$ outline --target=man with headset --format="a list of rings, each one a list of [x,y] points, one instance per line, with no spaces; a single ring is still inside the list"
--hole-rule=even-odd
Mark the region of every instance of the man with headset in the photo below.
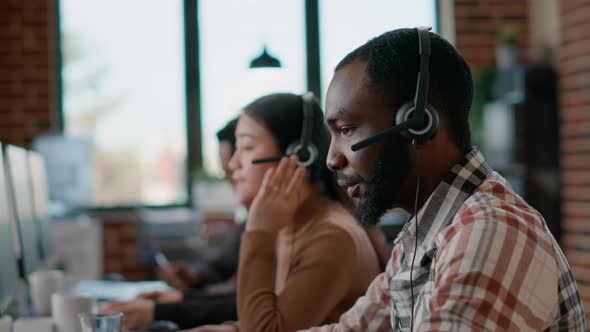
[[[327,164],[337,175],[340,184],[354,201],[358,215],[364,223],[374,223],[388,208],[401,207],[413,215],[397,238],[385,272],[378,276],[352,309],[342,315],[338,323],[313,329],[318,331],[453,330],[586,330],[586,323],[578,289],[564,255],[548,230],[541,215],[513,192],[506,180],[490,169],[481,153],[471,145],[468,117],[473,91],[470,69],[464,60],[449,43],[426,28],[392,30],[371,40],[350,53],[338,65],[328,90],[326,102],[326,119],[332,138]]]

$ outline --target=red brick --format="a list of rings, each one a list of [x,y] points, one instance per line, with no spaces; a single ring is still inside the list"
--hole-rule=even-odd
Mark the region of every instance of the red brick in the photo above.
[[[498,29],[504,24],[508,23],[517,25],[520,29],[517,41],[517,44],[523,54],[526,49],[527,40],[528,18],[528,1],[512,1],[487,0],[485,1],[455,1],[455,8],[456,46],[473,70],[483,66],[487,67],[491,67],[495,65],[495,48],[498,41],[497,38]]]
[[[585,295],[586,299],[590,300],[590,293],[585,293],[590,290],[590,287],[585,288],[579,287],[582,285],[587,285],[590,280],[589,276],[590,266],[587,261],[583,261],[589,257],[582,252],[576,251],[569,251],[567,255],[569,264],[572,268],[572,271],[576,280],[578,281],[578,287],[581,294]]]
[[[589,86],[590,78],[590,65],[588,64],[584,65],[579,63],[569,63],[575,66],[579,66],[579,70],[569,70],[567,73],[563,68],[559,75],[559,80],[561,91],[565,92],[581,88],[586,88]],[[580,58],[583,58],[590,55],[590,50],[587,56],[581,54],[571,58],[570,59]],[[567,62],[569,59],[564,59],[563,58],[562,63]],[[590,38],[588,41],[590,42]]]
[[[590,154],[562,154],[561,159],[561,168],[565,170],[568,169],[587,169],[590,164]]]
[[[587,57],[583,56],[579,56],[577,57],[572,57],[565,59],[561,59],[559,71],[560,71],[560,77],[568,76],[566,75],[570,74],[577,74],[581,71],[590,71],[590,61]]]
[[[125,273],[127,280],[134,281],[142,281],[147,279],[148,278],[148,274],[147,269],[144,268],[144,269],[137,271],[133,272]]]
[[[484,4],[489,6],[494,5],[510,4],[515,3],[525,3],[528,1],[524,0],[455,0],[455,3],[457,3],[457,5],[472,5],[470,6],[477,5],[475,6]]]
[[[4,113],[3,118],[9,120],[0,125],[0,141],[15,143],[27,146],[35,135],[59,127],[56,122],[59,118],[52,113],[56,108],[53,92],[57,90],[57,67],[55,66],[57,46],[57,39],[54,31],[56,27],[49,24],[57,22],[57,2],[53,0],[2,0],[0,6],[0,90],[0,112]]]
[[[562,240],[564,248],[574,256],[580,254],[576,251],[581,251],[583,255],[590,253],[590,244],[588,241],[588,236],[583,234],[578,234],[571,232],[567,231],[563,236]],[[580,229],[576,230],[586,232],[589,228],[584,228]],[[569,228],[563,228],[567,230]]]
[[[566,13],[561,16],[562,27],[569,27],[574,26],[580,24],[586,23],[588,19],[588,12],[590,9],[590,3],[587,2],[585,8],[581,8],[580,10],[570,11]]]
[[[563,210],[564,211],[564,215],[568,217],[590,217],[590,202],[581,202],[569,201],[565,201]]]
[[[590,170],[585,169],[583,170],[565,170],[562,172],[563,182],[567,185],[577,186],[586,185],[590,185]]]
[[[565,232],[562,242],[571,264],[586,306],[590,306],[590,254],[590,107],[590,0],[560,0],[561,47],[558,51],[558,70],[560,82],[559,91],[561,127],[561,160],[563,187],[562,198],[563,228]],[[521,31],[516,44],[523,55],[527,49],[528,27],[527,17],[528,13],[527,4],[534,5],[533,1],[519,1],[517,6],[511,1],[469,1],[457,0],[455,8],[456,20],[456,45],[473,69],[482,66],[493,66],[495,62],[495,54],[496,32],[499,24],[511,23],[520,27]]]
[[[590,229],[590,220],[586,218],[576,217],[566,217],[563,221],[564,230],[574,232],[572,233],[579,232],[583,232],[587,233]],[[582,233],[581,237],[586,237],[588,236]],[[567,245],[569,243],[564,240],[563,243]],[[587,243],[589,243],[586,239]]]
[[[472,34],[476,34],[484,36],[495,39],[496,35],[497,28],[493,25],[490,19],[484,18],[479,20],[475,19],[468,19],[456,22],[457,37],[461,36],[461,39]],[[457,41],[461,41],[458,38]]]
[[[496,44],[495,40],[484,35],[474,34],[472,35],[468,35],[464,36],[458,41],[457,48],[468,47],[477,48],[475,49],[482,48],[487,50],[491,49],[495,49]]]
[[[32,11],[23,11],[22,16],[22,23],[30,27],[31,26],[46,26],[47,24],[48,19],[47,14],[46,12]]]
[[[583,138],[572,138],[562,139],[561,145],[562,149],[562,153],[571,153],[590,152],[590,137],[585,137]]]
[[[564,107],[564,111],[567,112],[569,107],[573,106],[590,105],[590,94],[588,94],[586,90],[562,91],[561,96],[561,106]]]
[[[113,260],[106,260],[103,266],[104,273],[120,273],[122,269],[121,267],[121,263],[117,261]]]
[[[560,104],[561,110],[560,114],[562,120],[564,124],[569,122],[576,121],[585,121],[590,119],[590,105],[583,103],[579,103],[575,105],[571,105],[565,104],[562,101]]]
[[[590,248],[586,248],[583,250],[570,250],[568,253],[568,261],[570,265],[580,267],[578,268],[590,269]]]
[[[584,58],[590,55],[590,36],[581,40],[575,41],[568,43],[562,43],[557,53],[558,60],[561,62]],[[564,68],[559,67],[561,79],[569,74],[577,74],[577,72],[571,70],[571,68],[566,72],[564,72]],[[578,62],[573,65],[581,66]]]
[[[587,9],[589,4],[587,0],[560,0],[560,12],[562,17],[567,15],[569,12],[573,11],[577,11]],[[563,22],[563,18],[561,21]]]
[[[590,28],[590,21],[586,20],[586,21],[580,24],[572,25],[571,26],[566,24],[565,22],[561,29],[562,31],[562,40],[561,42],[565,44],[572,43],[576,42],[589,36],[590,36],[590,31],[587,30]]]
[[[590,185],[588,186],[567,186],[567,184],[563,190],[563,198],[570,201],[590,201]],[[589,168],[586,165],[585,169]],[[589,225],[590,227],[590,223],[589,221]]]
[[[110,260],[117,261],[122,261],[124,258],[125,260],[126,252],[123,248],[119,247],[121,246],[118,246],[114,247],[108,247],[104,248],[104,254],[106,261],[112,261]]]
[[[570,121],[564,123],[561,128],[560,134],[562,138],[568,138],[586,136],[590,136],[590,119],[586,120],[582,120],[574,122]],[[590,74],[588,77],[590,78]]]

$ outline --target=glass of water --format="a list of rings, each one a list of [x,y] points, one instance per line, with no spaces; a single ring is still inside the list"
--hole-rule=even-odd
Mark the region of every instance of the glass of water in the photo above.
[[[123,313],[103,314],[91,314],[86,313],[78,315],[80,319],[82,330],[82,332],[121,332],[121,325],[123,317]]]

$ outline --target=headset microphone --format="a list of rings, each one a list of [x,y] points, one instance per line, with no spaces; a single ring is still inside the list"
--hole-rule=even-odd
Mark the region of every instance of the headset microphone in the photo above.
[[[273,157],[257,159],[252,161],[252,164],[259,164],[264,163],[277,162],[281,160],[284,156],[276,156],[278,157]]]
[[[398,134],[405,130],[416,127],[423,123],[423,120],[416,116],[405,122],[385,130],[378,133],[370,137],[352,145],[351,149],[355,152],[368,146],[384,139],[390,136]]]

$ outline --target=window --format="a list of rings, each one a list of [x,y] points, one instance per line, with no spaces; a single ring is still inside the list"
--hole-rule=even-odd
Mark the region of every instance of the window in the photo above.
[[[242,1],[230,0],[199,0],[199,34],[201,98],[201,111],[204,165],[207,172],[217,175],[222,174],[218,156],[218,147],[215,133],[224,126],[226,122],[239,114],[241,108],[258,97],[275,92],[303,93],[306,89],[305,30],[304,1],[246,0]],[[280,60],[282,68],[249,69],[250,61],[260,55],[265,45],[270,54]]]
[[[394,0],[369,0],[365,1],[343,0],[319,0],[319,7],[321,80],[324,100],[326,91],[332,77],[335,68],[339,61],[347,54],[370,39],[390,30],[403,27],[430,26],[436,31],[436,0],[414,0],[410,1]]]
[[[186,203],[188,199],[186,97],[184,46],[184,0],[130,0],[122,1],[60,0],[60,17],[62,66],[61,71],[65,145],[73,148],[47,149],[65,155],[55,159],[70,161],[67,167],[57,167],[49,161],[49,169],[60,169],[62,174],[50,175],[50,181],[60,179],[78,205],[105,207]],[[202,151],[205,171],[210,175],[221,176],[215,133],[249,102],[265,94],[276,92],[303,93],[306,89],[305,1],[243,0],[198,0],[199,81]],[[361,2],[350,0],[319,0],[319,11],[321,80],[324,96],[335,66],[344,55],[370,38],[393,28],[418,24],[435,26],[435,0],[417,0],[410,3],[388,0],[372,0]],[[271,55],[281,60],[282,68],[249,69],[250,62],[261,54],[265,47]],[[88,175],[76,185],[67,183],[73,164],[78,164]]]
[[[137,205],[167,205],[187,202],[187,172],[186,97],[184,55],[184,21],[182,0],[60,0],[60,27],[62,66],[61,71],[64,130],[65,137],[82,144],[87,151],[80,153],[88,155],[92,178],[89,182],[90,190],[84,190],[86,197],[78,198],[79,203],[102,207]],[[67,149],[61,149],[59,153],[68,154]]]

